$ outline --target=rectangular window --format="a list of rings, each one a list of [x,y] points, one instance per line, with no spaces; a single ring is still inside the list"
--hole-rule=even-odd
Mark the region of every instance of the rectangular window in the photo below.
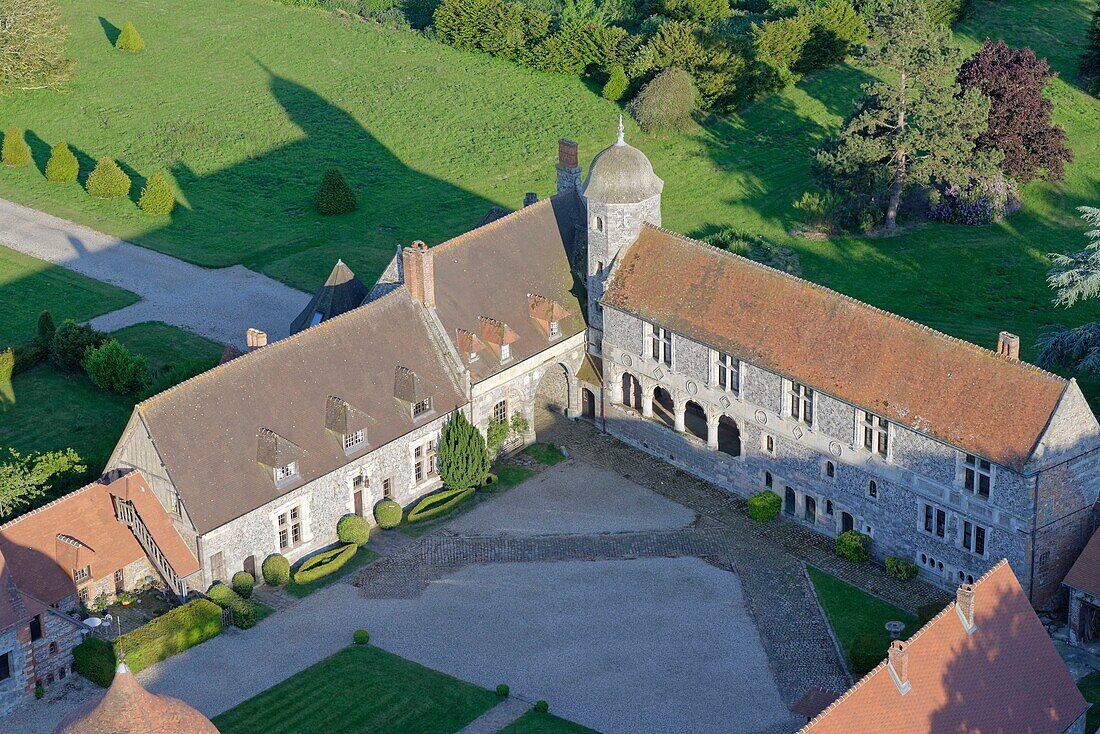
[[[83,604],[87,604],[89,600],[89,587],[85,586],[86,587],[81,587],[78,591],[78,598],[79,602]]]
[[[963,547],[967,550],[977,555],[984,556],[986,551],[986,544],[987,530],[981,526],[964,520],[963,527]]]
[[[983,498],[988,498],[990,493],[992,471],[990,462],[970,454],[967,454],[964,461],[964,488],[969,491]]]
[[[560,323],[557,321],[550,321],[549,324],[549,339],[555,339],[560,337]]]
[[[29,626],[31,642],[41,639],[43,637],[42,624],[42,615],[38,615],[31,619]]]
[[[300,508],[296,506],[277,516],[279,545],[280,549],[285,549],[290,548],[302,542],[303,534]]]
[[[813,497],[807,496],[804,499],[804,519],[810,522],[816,522],[816,501]]]
[[[291,462],[282,466],[276,467],[275,472],[275,481],[278,482],[284,481],[292,477],[297,473],[296,462]]]
[[[799,383],[792,383],[790,390],[790,413],[791,417],[808,425],[813,425],[813,401],[814,393],[813,389]]]
[[[507,361],[511,359],[510,348],[510,344],[502,344],[500,348],[500,361],[503,362]]]
[[[500,423],[506,422],[508,418],[507,401],[503,400],[496,403],[493,408],[493,421]]]
[[[651,356],[656,360],[671,368],[672,364],[672,333],[665,329],[654,324],[650,324],[651,338]]]
[[[863,438],[864,449],[873,453],[877,453],[883,457],[888,456],[889,440],[889,424],[887,420],[871,413],[864,413]]]
[[[359,488],[365,486],[367,483],[365,474],[361,471],[353,476],[353,487]]]
[[[924,532],[944,539],[946,531],[946,512],[929,504],[924,504]]]
[[[10,653],[5,653],[0,656],[0,681],[8,679],[11,675],[11,670]]]
[[[86,566],[73,570],[73,576],[74,582],[77,583],[91,578],[90,566]]]
[[[739,387],[739,360],[731,355],[719,352],[717,355],[717,385],[722,390],[737,394]]]
[[[351,433],[345,434],[343,438],[343,444],[346,452],[351,450],[363,443],[365,435],[365,431],[361,429]]]
[[[435,440],[431,439],[422,445],[415,447],[413,456],[414,462],[414,479],[417,484],[437,474],[436,461],[436,447]]]
[[[413,407],[413,417],[423,415],[431,410],[431,399],[427,398],[416,403]]]
[[[775,451],[775,446],[774,437],[769,434],[762,434],[762,440],[761,445],[763,453],[770,455],[774,455]]]
[[[924,507],[924,531],[928,533],[932,533],[934,528],[934,510],[932,506],[925,504]]]
[[[393,483],[392,478],[388,478],[383,479],[382,487],[383,489],[383,499],[392,499],[393,495],[392,488]]]
[[[938,509],[936,511],[936,520],[935,533],[937,537],[944,538],[945,536],[945,530],[946,514],[944,510]]]

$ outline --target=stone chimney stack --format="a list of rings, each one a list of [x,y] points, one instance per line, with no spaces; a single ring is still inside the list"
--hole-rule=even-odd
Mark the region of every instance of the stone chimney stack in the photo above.
[[[999,334],[998,342],[997,353],[1019,361],[1019,352],[1020,340],[1019,336],[1002,330]]]
[[[559,142],[557,172],[557,193],[561,194],[570,191],[579,191],[581,186],[581,171],[578,161],[578,144],[574,141],[562,138]]]
[[[888,666],[891,676],[900,691],[903,696],[911,690],[911,686],[908,675],[908,643],[900,640],[893,640],[888,651]]]
[[[404,280],[411,296],[428,308],[435,308],[434,275],[434,266],[433,255],[427,245],[422,241],[414,241],[411,246],[404,249],[402,255]]]
[[[523,203],[523,207],[527,207],[538,202],[538,195],[534,192],[527,192],[524,196]]]
[[[973,584],[963,584],[957,588],[956,606],[955,609],[961,620],[968,635],[975,630],[974,613],[975,590]]]
[[[249,328],[246,333],[246,343],[248,351],[253,351],[267,345],[268,339],[266,332],[253,328]]]

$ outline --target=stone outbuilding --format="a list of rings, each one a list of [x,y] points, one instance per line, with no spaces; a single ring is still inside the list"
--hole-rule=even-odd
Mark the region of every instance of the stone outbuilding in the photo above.
[[[1064,579],[1063,584],[1069,590],[1068,622],[1070,642],[1075,645],[1090,646],[1100,643],[1100,529],[1092,537]]]

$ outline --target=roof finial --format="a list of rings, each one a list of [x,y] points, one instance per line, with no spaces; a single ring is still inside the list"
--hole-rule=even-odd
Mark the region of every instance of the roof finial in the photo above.
[[[617,140],[616,145],[625,145],[624,127],[622,114],[620,112],[619,117],[617,135]]]

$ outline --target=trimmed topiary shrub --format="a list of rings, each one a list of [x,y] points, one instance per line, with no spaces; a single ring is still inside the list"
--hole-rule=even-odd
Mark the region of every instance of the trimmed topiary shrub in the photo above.
[[[337,535],[341,543],[352,544],[359,546],[365,545],[369,539],[370,529],[369,525],[365,519],[355,514],[347,514],[340,518],[337,525]]]
[[[469,422],[464,413],[459,411],[442,429],[438,455],[440,477],[445,484],[452,489],[463,490],[481,485],[490,469],[490,460],[485,438],[477,428]]]
[[[315,555],[303,562],[293,575],[294,583],[301,585],[310,583],[337,571],[355,555],[358,549],[357,545],[352,542],[339,548]]]
[[[849,656],[850,660],[851,672],[855,677],[861,677],[873,669],[886,658],[891,639],[888,634],[861,634],[854,638]]]
[[[209,599],[196,599],[171,610],[133,631],[121,636],[115,643],[115,648],[125,650],[127,664],[135,674],[141,670],[212,638],[221,632],[222,609]]]
[[[608,78],[601,91],[601,96],[613,102],[619,102],[625,95],[629,86],[629,81],[622,64],[615,64],[609,69]]]
[[[140,209],[148,214],[161,215],[170,214],[174,208],[175,202],[175,195],[166,177],[159,172],[154,174],[147,180],[146,185],[142,190],[138,204]]]
[[[233,575],[231,580],[233,590],[243,598],[247,599],[251,597],[255,584],[255,579],[252,574],[245,571],[239,571]]]
[[[46,180],[56,183],[68,183],[76,181],[79,173],[79,164],[77,159],[65,142],[60,142],[51,147],[51,154],[45,169]]]
[[[243,629],[248,629],[256,625],[254,605],[223,583],[219,582],[211,586],[207,593],[208,598],[222,608],[229,610],[232,616],[234,626]]]
[[[50,310],[43,310],[39,315],[36,326],[36,334],[35,343],[43,349],[48,350],[53,341],[54,336],[56,332],[56,327]]]
[[[502,697],[508,697],[510,693],[510,689],[507,684],[501,683],[496,686],[495,691],[497,696]]]
[[[403,510],[400,505],[391,500],[382,500],[374,507],[374,513],[376,521],[381,528],[386,529],[390,529],[398,526],[402,520]]]
[[[334,167],[326,170],[316,194],[314,204],[315,211],[322,215],[338,215],[352,212],[356,210],[358,205],[355,194],[347,183],[339,169]]]
[[[782,502],[781,498],[775,493],[769,490],[764,490],[750,497],[747,501],[749,517],[757,522],[765,522],[775,517],[779,512],[781,508]]]
[[[97,386],[123,395],[136,393],[146,385],[149,379],[149,369],[147,361],[143,356],[133,354],[117,340],[109,339],[97,347],[89,346],[86,350],[81,364],[91,380]]]
[[[534,710],[539,713],[548,713],[549,707],[548,702],[544,700],[537,700],[534,706]]]
[[[92,197],[104,199],[110,199],[128,196],[131,186],[131,181],[129,177],[111,157],[105,157],[100,158],[95,168],[88,177],[85,188]]]
[[[443,515],[451,511],[459,504],[474,493],[475,489],[471,487],[466,489],[449,489],[425,497],[410,510],[406,518],[409,523],[419,522]]]
[[[837,555],[859,565],[870,559],[870,552],[868,547],[870,543],[870,537],[855,530],[849,530],[838,536],[835,545]]]
[[[2,159],[4,164],[11,167],[21,167],[29,164],[32,160],[31,151],[25,140],[23,130],[12,126],[5,132],[2,147]]]
[[[286,584],[290,579],[290,563],[285,557],[278,553],[274,553],[265,558],[261,566],[262,575],[266,583],[273,586],[280,586]]]
[[[133,52],[137,52],[142,51],[145,47],[144,41],[131,21],[126,21],[120,33],[115,42],[116,49]]]
[[[73,668],[87,679],[104,688],[108,687],[113,679],[116,665],[115,652],[110,642],[98,637],[88,636],[80,644],[73,648]]]
[[[893,577],[905,582],[915,577],[918,572],[918,568],[916,564],[893,556],[887,556],[884,562],[887,573]]]
[[[353,642],[357,645],[365,645],[369,643],[370,637],[368,631],[360,629],[361,630],[355,630],[353,634]]]
[[[631,113],[645,132],[652,134],[682,130],[690,124],[693,115],[698,105],[698,91],[692,77],[684,70],[673,67],[664,70],[644,87],[630,104]]]
[[[94,329],[89,324],[78,324],[71,320],[65,320],[55,331],[50,350],[50,356],[53,362],[61,368],[74,371],[80,369],[82,361],[86,352],[89,347],[98,347],[106,341],[106,335]]]

